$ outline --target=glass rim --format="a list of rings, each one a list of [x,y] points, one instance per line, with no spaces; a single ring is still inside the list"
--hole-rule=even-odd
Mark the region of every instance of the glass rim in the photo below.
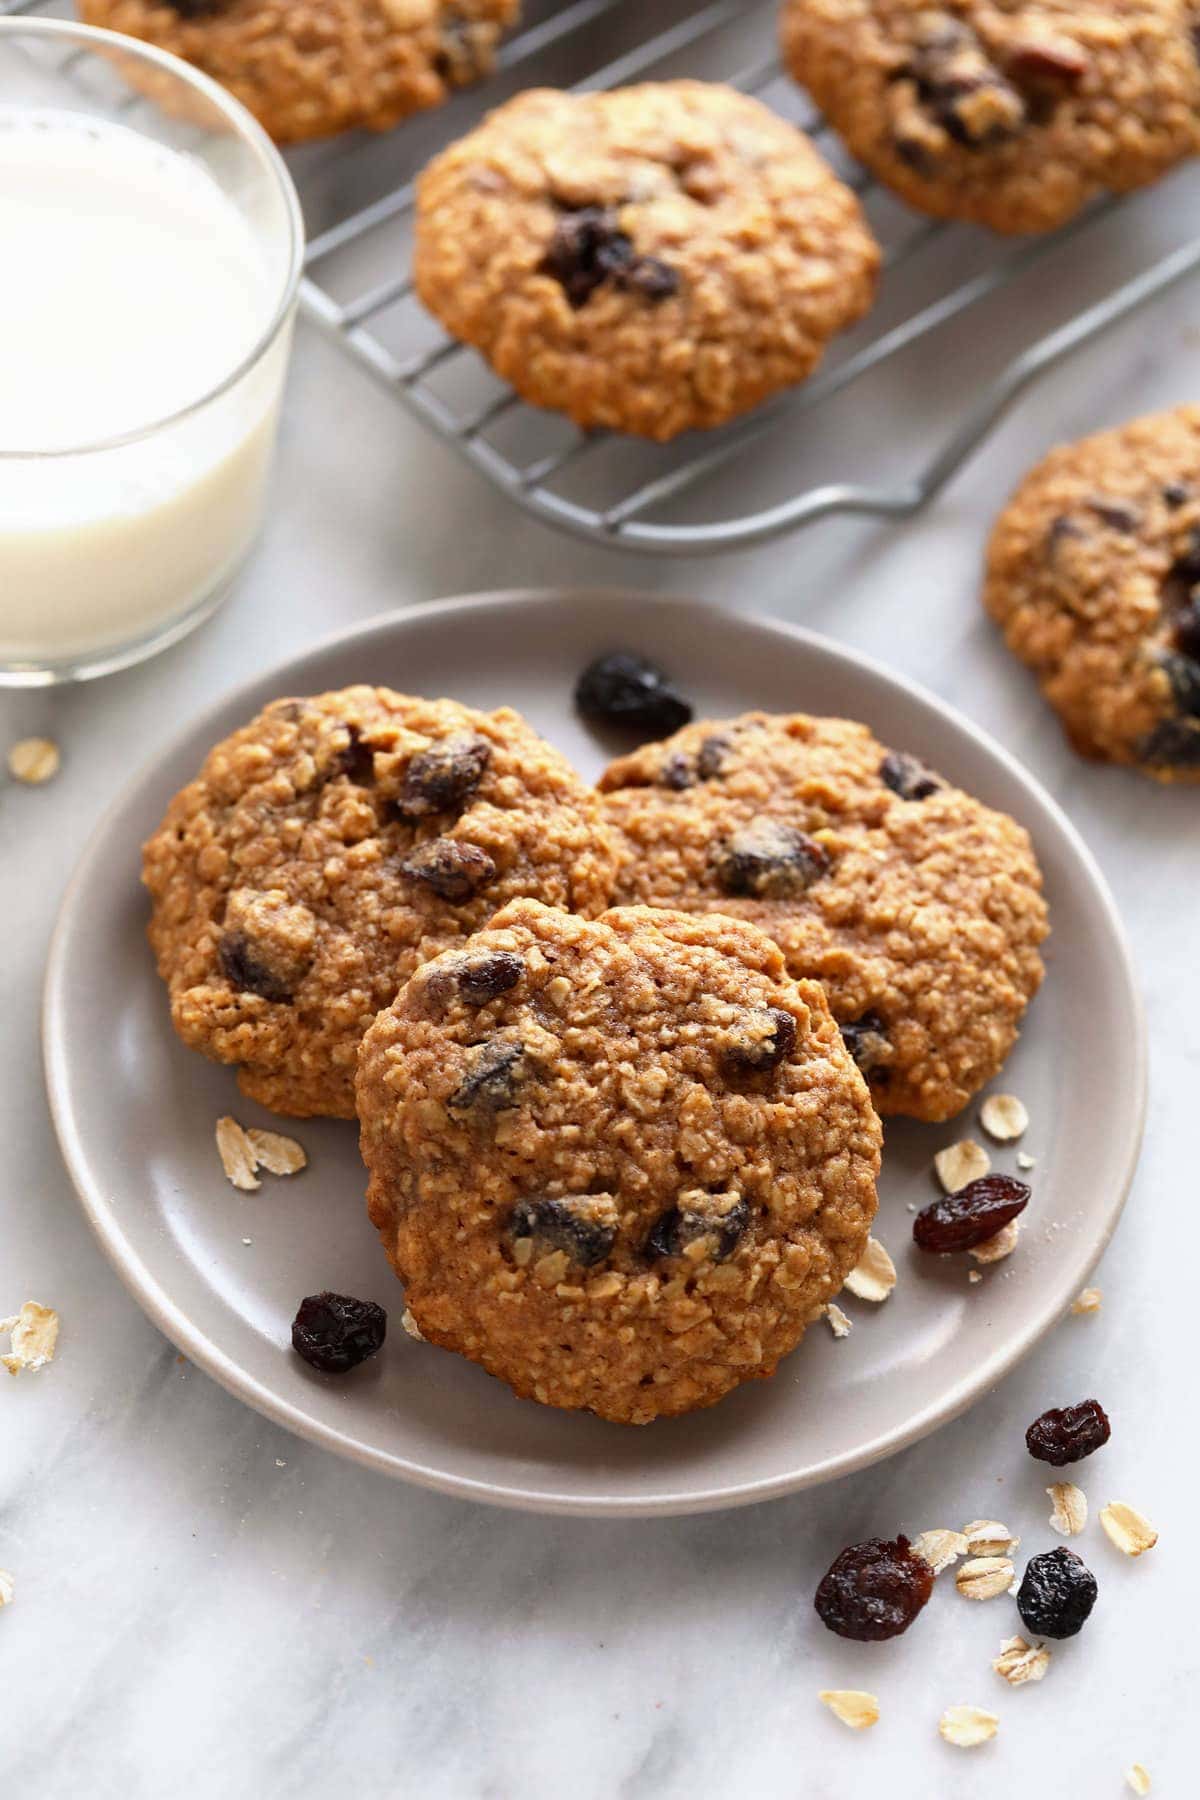
[[[69,39],[93,50],[104,47],[147,64],[197,92],[228,120],[236,135],[255,153],[283,200],[288,230],[287,264],[282,289],[268,322],[233,369],[196,399],[144,425],[80,444],[46,449],[10,449],[0,446],[0,461],[45,461],[87,455],[142,441],[194,416],[232,389],[261,362],[287,324],[294,307],[303,267],[304,229],[299,199],[292,177],[275,144],[240,101],[205,74],[174,55],[124,34],[67,19],[0,16],[0,42],[20,36]],[[137,126],[124,127],[137,133]]]

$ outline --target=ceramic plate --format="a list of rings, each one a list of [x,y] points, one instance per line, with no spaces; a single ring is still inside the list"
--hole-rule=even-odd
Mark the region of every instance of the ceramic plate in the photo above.
[[[50,1095],[62,1148],[86,1213],[119,1273],[147,1313],[187,1356],[248,1403],[313,1441],[385,1472],[457,1494],[538,1511],[678,1514],[772,1497],[858,1469],[918,1439],[984,1393],[1069,1307],[1113,1230],[1135,1165],[1144,1109],[1144,1031],[1124,937],[1103,880],[1070,823],[1025,771],[963,718],[871,662],[794,626],[739,617],[696,603],[607,591],[469,597],[406,611],[337,635],[245,686],[193,725],[132,784],[98,829],[67,892],[51,951],[45,1002],[45,1053]],[[1045,872],[1053,924],[1046,981],[1000,1084],[1023,1098],[1033,1119],[1024,1147],[1037,1157],[1033,1200],[1018,1252],[970,1285],[965,1258],[934,1262],[912,1251],[910,1210],[932,1198],[932,1153],[977,1126],[972,1115],[942,1128],[889,1122],[877,1233],[894,1253],[900,1281],[883,1308],[844,1299],[856,1329],[841,1342],[819,1323],[770,1382],[752,1382],[704,1413],[633,1429],[526,1403],[458,1357],[412,1341],[398,1328],[402,1298],[366,1218],[354,1127],[314,1120],[292,1126],[311,1155],[306,1173],[243,1195],[224,1180],[213,1143],[215,1119],[230,1111],[245,1124],[274,1122],[237,1093],[233,1075],[176,1042],[144,935],[147,906],[138,881],[139,845],[211,745],[271,699],[369,680],[487,708],[509,702],[593,778],[608,751],[572,712],[573,678],[594,653],[636,646],[668,667],[705,717],[758,707],[845,715],[866,721],[884,742],[912,751],[1031,830]],[[326,1287],[378,1300],[390,1309],[392,1331],[383,1353],[340,1382],[315,1373],[290,1351],[290,1321],[300,1296]],[[999,1150],[995,1166],[1014,1168],[1013,1150]],[[1103,1044],[1104,1057],[1078,1054],[1081,1044]]]

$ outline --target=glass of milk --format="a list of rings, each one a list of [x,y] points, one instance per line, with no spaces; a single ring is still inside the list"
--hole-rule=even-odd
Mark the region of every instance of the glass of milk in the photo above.
[[[240,105],[194,69],[127,38],[50,19],[0,21],[0,685],[38,685],[100,675],[150,655],[188,632],[217,606],[254,541],[261,522],[300,269],[303,235],[295,189],[274,147]]]

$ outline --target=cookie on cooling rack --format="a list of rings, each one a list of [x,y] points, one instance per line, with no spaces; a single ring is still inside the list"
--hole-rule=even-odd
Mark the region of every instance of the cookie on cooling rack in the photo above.
[[[357,1087],[371,1213],[423,1336],[474,1360],[526,1397],[632,1424],[709,1405],[747,1378],[770,1375],[860,1259],[875,1210],[881,1132],[865,1085],[846,1050],[818,985],[789,980],[776,946],[744,922],[628,908],[588,922],[530,901],[515,901],[462,949],[422,967],[365,1036]],[[481,1007],[479,985],[495,990]]]
[[[802,134],[758,102],[723,86],[681,80],[584,95],[537,89],[515,97],[433,161],[419,183],[414,271],[418,295],[452,335],[476,347],[524,399],[565,413],[583,428],[606,427],[664,441],[689,428],[716,426],[811,373],[832,336],[858,319],[872,303],[880,254],[854,196],[838,181]]]
[[[149,42],[190,62],[236,95],[278,143],[293,143],[356,128],[386,130],[413,112],[441,104],[451,91],[488,73],[500,35],[518,15],[519,0],[77,0],[83,20]]]
[[[1028,836],[1013,820],[984,806],[905,753],[884,749],[865,726],[843,720],[749,713],[732,720],[699,722],[610,764],[599,784],[622,859],[616,890],[618,900],[704,913],[725,912],[756,923],[778,942],[790,973],[819,980],[880,1112],[937,1121],[951,1117],[998,1071],[1017,1037],[1019,1022],[1044,973],[1038,949],[1048,929],[1041,877]]]
[[[1099,193],[1127,191],[1148,184],[1200,147],[1200,65],[1196,56],[1200,7],[1191,0],[1108,0],[1105,5],[1049,0],[1033,8],[1016,0],[866,0],[849,7],[841,0],[784,0],[782,39],[787,64],[858,158],[910,203],[937,216],[964,219],[1010,233],[1039,232],[1059,226]]]
[[[518,714],[506,708],[485,715],[448,700],[423,700],[361,685],[308,698],[279,700],[211,751],[196,779],[176,796],[144,852],[144,880],[154,904],[149,936],[170,995],[173,1024],[184,1042],[219,1061],[238,1065],[242,1091],[280,1113],[352,1117],[357,1045],[369,1022],[422,961],[464,941],[504,903],[523,894],[586,913],[600,912],[609,900],[615,860],[594,795]],[[463,989],[482,1008],[500,991],[498,975]]]
[[[1084,755],[1135,767],[1163,782],[1200,782],[1200,408],[1189,407],[1146,418],[1055,450],[1026,477],[996,522],[988,552],[984,602],[1014,652],[1035,671],[1073,746]]]

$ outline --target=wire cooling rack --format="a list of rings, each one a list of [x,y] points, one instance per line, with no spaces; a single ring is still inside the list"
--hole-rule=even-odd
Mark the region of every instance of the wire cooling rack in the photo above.
[[[525,0],[523,26],[503,44],[490,79],[378,141],[352,137],[288,154],[311,230],[300,302],[307,317],[369,375],[526,512],[584,538],[650,552],[684,554],[742,547],[841,513],[901,517],[917,512],[945,486],[1018,396],[1044,371],[1200,266],[1200,239],[1190,240],[1100,296],[1034,343],[1018,343],[993,375],[956,380],[966,402],[954,408],[942,442],[914,477],[808,483],[761,504],[752,497],[799,469],[798,447],[819,443],[821,470],[861,462],[854,446],[838,441],[845,408],[829,422],[834,401],[896,371],[926,340],[948,341],[958,319],[983,314],[983,334],[993,331],[987,303],[1019,284],[1124,203],[1101,201],[1054,234],[1020,243],[921,218],[892,199],[847,158],[811,103],[781,70],[774,44],[778,0]],[[415,178],[426,159],[510,93],[538,83],[590,90],[685,73],[720,79],[767,101],[811,134],[862,200],[885,250],[881,301],[807,382],[727,427],[658,446],[574,428],[558,416],[529,407],[487,371],[476,353],[446,337],[416,302],[409,267]],[[910,459],[921,386],[896,377],[904,427],[887,432],[897,456]],[[714,519],[715,475],[733,466],[753,495],[742,509]],[[0,14],[63,14],[63,0],[0,0]],[[936,254],[954,273],[931,293],[929,271]]]

